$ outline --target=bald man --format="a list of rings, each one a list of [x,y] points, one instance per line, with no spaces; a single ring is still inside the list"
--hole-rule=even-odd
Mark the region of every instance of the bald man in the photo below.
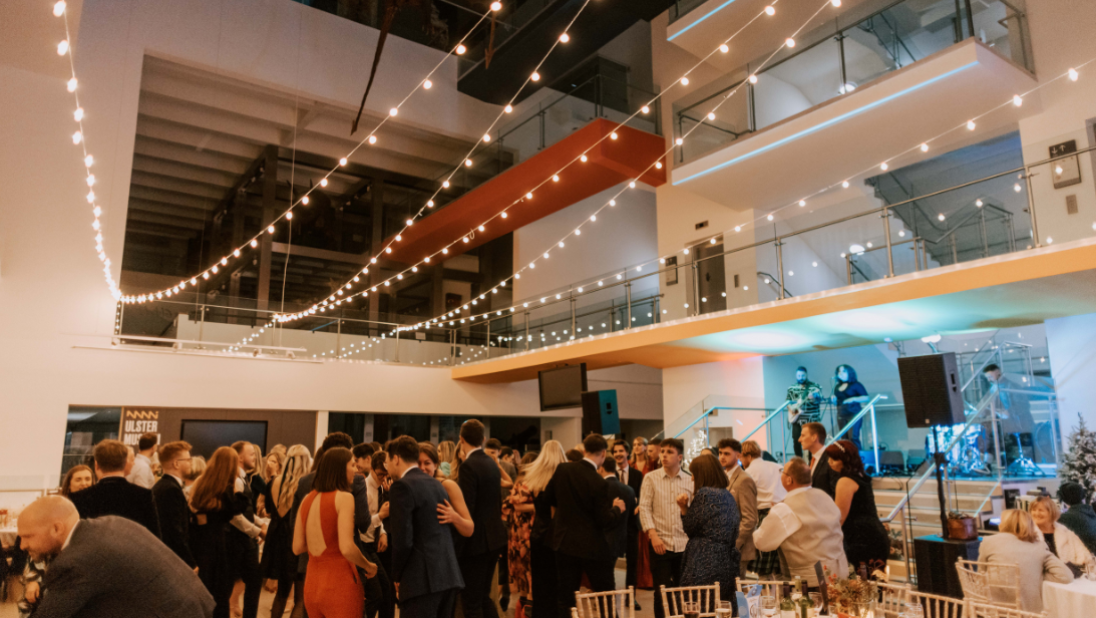
[[[172,551],[140,524],[118,516],[107,516],[81,521],[75,506],[65,497],[51,496],[38,499],[24,510],[18,520],[18,531],[22,548],[35,560],[52,559],[42,581],[42,592],[35,618],[140,618],[152,616],[167,618],[211,618],[215,602],[193,571]]]

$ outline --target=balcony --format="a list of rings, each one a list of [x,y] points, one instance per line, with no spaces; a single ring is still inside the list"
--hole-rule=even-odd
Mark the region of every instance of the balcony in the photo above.
[[[794,201],[844,177],[851,177],[892,156],[955,127],[1034,86],[1024,15],[999,2],[970,16],[969,7],[956,13],[954,0],[942,0],[927,6],[906,0],[849,25],[834,23],[810,37],[815,43],[757,70],[758,84],[749,84],[744,73],[725,87],[710,89],[675,110],[675,134],[689,136],[677,151],[672,183],[739,210],[759,203]],[[1021,114],[1038,111],[1033,104],[1022,108],[1001,110],[979,122],[978,135],[984,137],[1014,124]],[[734,90],[739,90],[718,109],[715,122],[705,118],[721,97]],[[947,147],[969,138],[956,133],[950,143],[938,142],[933,147]]]

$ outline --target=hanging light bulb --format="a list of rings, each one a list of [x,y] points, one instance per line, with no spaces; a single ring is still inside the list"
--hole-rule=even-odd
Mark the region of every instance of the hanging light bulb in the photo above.
[[[728,45],[724,43],[719,46],[719,48],[720,52],[725,54],[729,52],[729,47]]]
[[[370,135],[368,139],[369,144],[374,145],[377,143],[378,139],[376,135]]]
[[[63,56],[68,52],[69,48],[69,44],[67,40],[62,40],[57,47],[57,54]]]
[[[53,9],[53,13],[57,18],[64,14],[66,7],[66,3],[62,0],[60,0],[54,4]]]
[[[310,201],[310,197],[306,195],[301,198],[301,203],[304,205],[308,205]]]
[[[492,2],[490,6],[491,10],[496,12],[502,9],[502,4],[503,3],[495,1],[497,2]]]
[[[756,75],[757,74],[751,74],[748,79],[749,83],[752,84],[756,84],[758,83],[758,79]]]
[[[464,163],[466,167],[472,167],[473,163],[471,159],[466,159]]]
[[[655,166],[656,169],[662,169],[663,167],[663,165],[661,161],[656,161]]]
[[[1068,76],[1071,81],[1076,82],[1079,78],[1079,74],[1077,70],[1071,67],[1068,71]]]
[[[68,92],[75,92],[77,85],[77,79],[74,77],[67,82],[67,86]]]
[[[344,158],[340,158],[339,162],[340,166],[346,166],[348,162],[347,158],[343,157]]]
[[[975,130],[976,126],[974,120],[970,120],[966,125],[967,129],[971,131]]]
[[[513,109],[512,105],[509,105],[509,104],[505,106],[504,111],[506,114],[512,113]]]
[[[1018,95],[1014,95],[1013,100],[1012,98],[1013,105],[1017,107],[1021,107],[1023,103],[1023,100],[1021,96],[1017,94]]]
[[[610,138],[613,140],[617,140],[619,136],[614,130],[612,133],[611,131]]]
[[[89,154],[85,157],[84,162],[86,167],[90,167],[94,164],[94,160],[93,156]]]
[[[560,181],[560,177],[557,175],[553,175],[552,179],[554,183],[555,182],[559,182]]]
[[[430,79],[426,79],[423,83],[423,88],[428,90],[432,88],[432,82]]]
[[[648,105],[643,105],[641,108],[641,112],[644,114],[648,114],[650,111],[650,109]]]
[[[258,241],[254,239],[253,238],[250,242],[250,246],[253,248],[257,248],[258,246]]]
[[[767,15],[772,16],[775,14],[775,9],[774,7],[770,5],[765,7],[764,11]]]
[[[794,48],[796,44],[795,39],[790,37],[786,39],[785,44],[788,48]]]
[[[567,43],[571,40],[570,39],[569,35],[565,32],[566,33],[561,34],[558,40],[562,43]]]
[[[842,182],[842,187],[847,189],[848,187],[849,189],[850,184],[848,180],[846,180]]]
[[[683,76],[680,80],[681,84],[684,86],[688,86],[690,82],[689,78],[687,76]]]
[[[319,183],[321,187],[325,187],[329,184],[327,178],[322,178]]]
[[[463,44],[459,44],[456,48],[455,52],[459,55],[463,55],[466,51],[467,49]]]
[[[889,164],[886,162],[884,162],[880,165],[880,169],[884,171],[887,171],[889,168]]]
[[[539,81],[541,77],[539,73],[535,71],[531,74],[530,79],[535,82]]]
[[[922,143],[919,149],[923,152],[928,152],[929,148],[928,144],[926,143]]]

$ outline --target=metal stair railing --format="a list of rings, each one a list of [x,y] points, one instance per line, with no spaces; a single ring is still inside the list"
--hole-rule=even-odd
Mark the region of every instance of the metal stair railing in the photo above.
[[[852,428],[856,423],[860,421],[866,416],[870,414],[871,417],[874,457],[877,472],[879,467],[879,455],[876,418],[875,410],[876,402],[882,399],[885,400],[889,397],[883,394],[878,394],[871,399],[867,405],[842,428],[834,435],[828,438],[825,445],[828,446],[838,440]]]

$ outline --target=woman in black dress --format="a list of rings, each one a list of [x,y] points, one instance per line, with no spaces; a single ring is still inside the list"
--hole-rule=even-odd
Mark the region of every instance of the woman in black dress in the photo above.
[[[239,461],[236,451],[230,447],[222,447],[217,449],[209,461],[205,471],[193,485],[190,497],[190,507],[193,513],[190,529],[191,545],[198,568],[198,576],[215,600],[214,618],[229,618],[229,603],[234,583],[234,577],[230,566],[226,543],[227,527],[233,518],[243,513],[247,506],[247,497],[234,491]]]
[[[889,536],[878,514],[870,477],[865,473],[863,464],[856,446],[850,440],[838,440],[825,449],[831,469],[840,474],[835,491],[835,501],[840,510],[844,535],[844,547],[849,566],[859,571],[864,567],[869,576],[877,570],[885,572],[890,548]]]
[[[294,608],[303,607],[303,586],[294,586],[298,568],[298,558],[292,552],[294,525],[292,509],[299,480],[309,473],[312,463],[309,450],[304,445],[294,445],[288,450],[281,474],[271,480],[267,512],[270,518],[262,559],[261,570],[263,579],[277,580],[277,587],[271,610],[271,618],[282,618],[291,592],[294,591]]]
[[[740,562],[740,553],[736,546],[740,522],[739,509],[734,498],[728,489],[729,481],[717,458],[705,453],[693,459],[688,466],[693,478],[694,493],[690,505],[688,494],[684,493],[676,498],[681,511],[683,529],[689,539],[685,549],[680,582],[680,586],[695,586],[719,584],[721,599],[731,599],[732,607],[736,600],[737,580]]]
[[[534,515],[529,540],[529,568],[531,576],[532,618],[554,618],[558,617],[557,604],[557,576],[554,552],[551,548],[553,533],[551,508],[544,495],[544,491],[559,465],[567,461],[567,456],[560,442],[553,440],[546,442],[537,457],[525,472],[524,485],[533,497]]]

